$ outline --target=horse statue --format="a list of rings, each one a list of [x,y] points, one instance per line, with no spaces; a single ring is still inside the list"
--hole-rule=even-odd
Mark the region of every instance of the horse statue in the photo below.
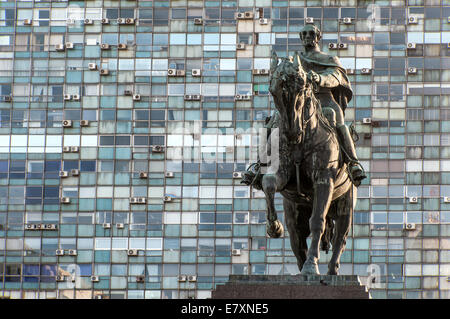
[[[260,174],[261,162],[254,165],[244,172],[242,183],[256,187],[264,192],[267,205],[267,232],[270,237],[280,237],[283,233],[283,226],[277,218],[274,202],[275,193],[280,192],[283,197],[284,212],[292,249],[297,259],[297,263],[302,275],[319,274],[318,264],[320,244],[328,252],[330,241],[332,245],[332,256],[328,266],[328,275],[338,275],[339,262],[352,222],[352,216],[357,196],[357,191],[349,176],[349,172],[340,150],[335,128],[330,123],[334,111],[322,109],[319,100],[314,97],[314,85],[308,80],[297,51],[293,58],[281,58],[281,63],[273,51],[270,66],[270,83],[269,90],[273,97],[274,103],[279,115],[277,128],[270,135],[277,137],[279,142],[278,167],[275,173]],[[311,234],[310,248],[307,245],[307,237]]]

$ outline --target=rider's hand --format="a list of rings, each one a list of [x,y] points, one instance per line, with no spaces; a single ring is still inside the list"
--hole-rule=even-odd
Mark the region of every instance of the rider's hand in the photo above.
[[[311,70],[311,71],[308,72],[307,77],[311,82],[316,83],[320,83],[320,75],[315,72]]]

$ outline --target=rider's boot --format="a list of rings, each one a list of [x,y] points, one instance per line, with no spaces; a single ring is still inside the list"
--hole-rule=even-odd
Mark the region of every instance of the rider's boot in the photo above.
[[[349,166],[351,176],[355,186],[359,186],[361,183],[361,181],[367,177],[365,174],[363,169],[357,157],[355,147],[351,136],[348,127],[344,125],[337,126],[337,130],[341,145],[346,154],[344,156],[346,162]]]

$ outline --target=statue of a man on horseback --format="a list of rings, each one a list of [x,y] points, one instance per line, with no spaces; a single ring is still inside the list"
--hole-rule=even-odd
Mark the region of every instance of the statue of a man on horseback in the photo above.
[[[283,232],[283,226],[277,218],[274,202],[274,194],[279,191],[283,197],[283,205],[292,248],[302,274],[319,274],[318,265],[320,243],[326,252],[332,242],[333,255],[328,266],[328,274],[334,275],[338,273],[340,258],[350,229],[353,211],[357,196],[356,188],[366,176],[357,158],[352,138],[344,122],[344,112],[348,102],[352,97],[352,90],[344,69],[337,58],[321,52],[318,46],[320,31],[314,26],[305,26],[300,34],[306,50],[300,56],[297,52],[292,58],[280,58],[273,51],[271,61],[269,90],[274,100],[276,111],[274,115],[267,119],[265,127],[271,131],[266,148],[277,152],[278,165],[274,171],[263,174],[260,169],[271,164],[259,158],[257,163],[252,164],[244,174],[242,183],[261,189],[265,195],[267,206],[267,232],[270,237],[280,237]],[[311,245],[307,247],[306,238],[311,234]],[[277,145],[273,148],[269,146],[275,139]]]

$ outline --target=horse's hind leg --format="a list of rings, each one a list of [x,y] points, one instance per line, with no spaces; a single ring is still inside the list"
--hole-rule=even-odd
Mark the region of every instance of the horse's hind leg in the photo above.
[[[346,244],[346,240],[351,226],[354,206],[354,199],[356,196],[356,187],[352,185],[348,192],[341,198],[337,204],[338,206],[337,217],[335,221],[333,241],[333,253],[330,261],[328,265],[328,275],[338,275],[339,263],[341,255],[344,250]]]
[[[310,233],[308,221],[311,213],[307,211],[307,207],[301,206],[290,200],[284,198],[283,203],[287,227],[289,231],[289,236],[292,250],[297,259],[299,271],[301,271],[304,263],[306,260],[307,249],[308,249],[306,240]]]

